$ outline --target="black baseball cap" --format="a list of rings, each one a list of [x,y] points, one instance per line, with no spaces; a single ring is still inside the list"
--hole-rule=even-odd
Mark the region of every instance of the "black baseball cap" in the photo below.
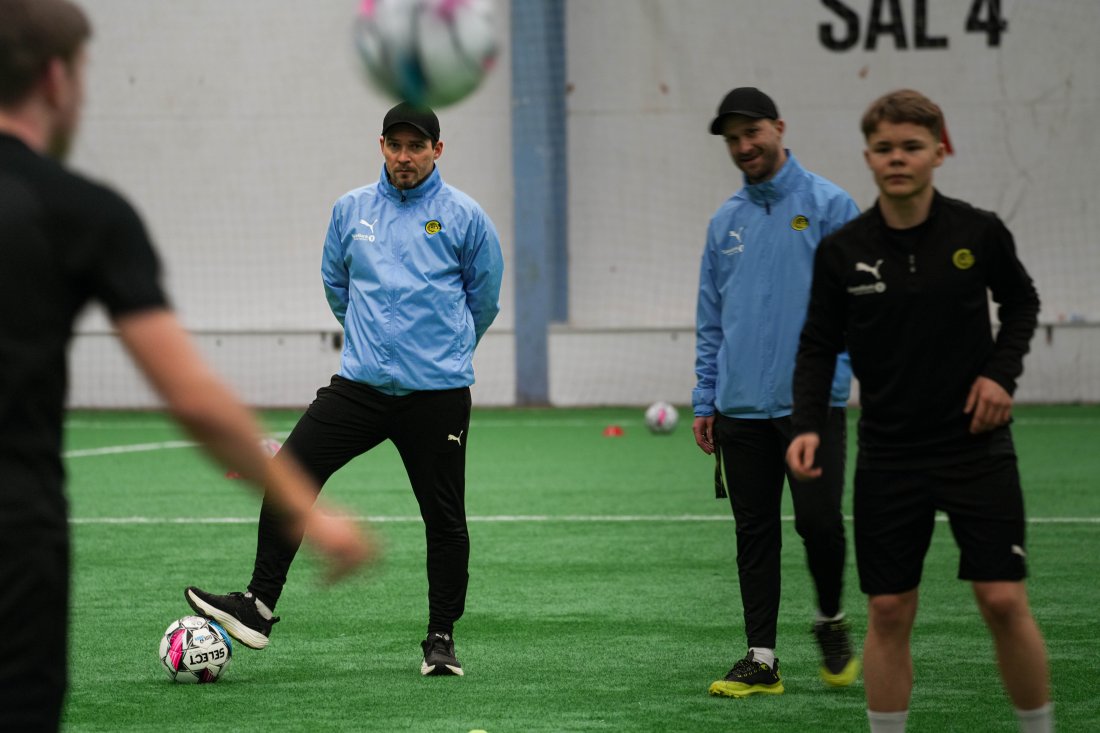
[[[425,106],[417,106],[407,102],[402,102],[389,110],[384,117],[381,134],[385,135],[394,125],[403,124],[410,125],[432,139],[433,143],[440,139],[440,128],[438,119],[433,110]]]
[[[740,87],[732,90],[725,96],[718,108],[717,114],[710,126],[710,133],[717,135],[722,134],[721,127],[722,120],[727,116],[738,115],[754,118],[765,118],[775,120],[779,118],[778,110],[773,100],[765,93],[754,87]]]

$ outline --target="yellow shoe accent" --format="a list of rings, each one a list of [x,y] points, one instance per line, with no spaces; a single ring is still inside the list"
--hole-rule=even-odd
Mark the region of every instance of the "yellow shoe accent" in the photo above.
[[[861,664],[859,658],[853,657],[841,672],[833,674],[824,666],[820,667],[819,672],[821,679],[827,684],[834,687],[843,687],[850,686],[857,678],[861,668]]]
[[[719,680],[712,683],[708,689],[708,693],[713,696],[720,696],[736,698],[742,698],[759,693],[774,695],[782,694],[785,690],[781,680],[769,685],[756,684],[748,685],[743,683]]]

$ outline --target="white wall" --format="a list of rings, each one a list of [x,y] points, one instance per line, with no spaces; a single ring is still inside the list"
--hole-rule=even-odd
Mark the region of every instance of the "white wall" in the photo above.
[[[1100,401],[1100,329],[1081,324],[1100,324],[1100,268],[1097,146],[1100,123],[1100,1],[1001,0],[1008,26],[996,48],[964,26],[974,0],[901,1],[902,17],[878,19],[899,29],[907,48],[885,33],[867,50],[869,1],[842,1],[858,18],[858,46],[843,53],[826,49],[819,38],[822,26],[836,37],[847,32],[842,18],[823,3],[789,0],[571,0],[567,3],[570,320],[549,335],[552,404],[643,404],[658,398],[687,403],[692,385],[695,286],[706,220],[741,182],[721,143],[706,130],[719,100],[732,86],[759,85],[774,97],[787,124],[786,142],[803,164],[844,185],[864,207],[875,193],[861,159],[858,117],[874,96],[905,85],[922,90],[944,107],[954,152],[936,176],[941,190],[1002,214],[1041,293],[1043,322],[1064,324],[1049,343],[1038,333],[1018,397],[1025,401]],[[145,216],[166,263],[167,283],[181,316],[219,369],[256,405],[303,405],[337,367],[322,335],[336,326],[325,306],[318,275],[321,242],[333,199],[377,177],[381,162],[375,139],[388,102],[364,86],[350,36],[355,0],[186,0],[84,0],[95,25],[87,116],[73,164],[125,191]],[[478,198],[499,227],[509,264],[517,225],[512,219],[509,49],[505,32],[502,58],[482,90],[440,115],[446,149],[440,164],[445,179]],[[84,320],[73,351],[72,404],[82,406],[146,405],[151,398],[136,389],[100,315]],[[476,360],[478,404],[511,404],[515,393],[512,283],[506,276],[501,317],[483,342]],[[947,39],[947,49],[917,48],[916,7],[927,7],[925,37]],[[509,2],[498,0],[499,27],[507,30]]]
[[[550,395],[554,406],[646,405],[661,398],[687,405],[693,385],[694,333],[690,328],[616,331],[557,328],[550,335]],[[248,403],[271,407],[303,407],[338,368],[339,355],[331,347],[332,332],[303,334],[197,335],[202,352]],[[1040,330],[1025,361],[1025,370],[1015,398],[1022,403],[1100,403],[1100,328],[1088,326],[1054,326]],[[71,390],[77,406],[104,408],[157,407],[158,401],[142,381],[111,334],[99,333],[78,336],[71,355],[75,363],[96,364],[96,369],[74,369]],[[508,406],[515,403],[514,334],[508,330],[490,331],[480,345],[474,364],[478,379],[473,389],[475,404],[482,406]],[[858,400],[858,383],[853,390],[853,400]]]
[[[378,180],[382,162],[378,141],[382,117],[393,102],[372,91],[362,74],[353,43],[352,22],[358,2],[278,0],[84,0],[94,24],[87,111],[73,164],[123,189],[144,215],[166,263],[167,282],[181,316],[195,330],[289,331],[332,328],[335,324],[322,295],[319,274],[321,246],[333,202],[347,190]],[[501,65],[474,98],[439,112],[445,151],[439,163],[444,179],[480,200],[501,232],[509,257],[512,228],[508,53],[506,42]],[[505,287],[503,324],[510,325],[511,285]],[[499,21],[507,28],[507,5],[501,6]]]

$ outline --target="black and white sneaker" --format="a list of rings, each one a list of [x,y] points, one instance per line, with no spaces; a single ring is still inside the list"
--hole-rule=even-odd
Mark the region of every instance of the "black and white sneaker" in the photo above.
[[[267,646],[273,624],[279,621],[278,616],[267,620],[261,615],[256,605],[256,598],[250,593],[233,592],[226,595],[217,595],[205,592],[196,587],[188,587],[185,592],[185,598],[191,607],[197,614],[215,620],[232,636],[248,647],[261,650]]]
[[[464,672],[460,663],[456,658],[453,638],[449,633],[431,632],[421,644],[424,656],[421,668],[421,675],[452,675],[463,676]]]

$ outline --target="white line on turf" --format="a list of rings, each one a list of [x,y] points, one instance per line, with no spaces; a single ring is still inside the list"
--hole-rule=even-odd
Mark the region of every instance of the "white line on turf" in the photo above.
[[[68,450],[63,453],[63,458],[74,458],[117,454],[154,451],[168,449],[191,448],[196,447],[197,443],[190,441],[177,440],[152,443],[106,446],[97,448]]]
[[[596,523],[601,522],[624,523],[655,523],[726,522],[733,521],[729,515],[702,515],[685,514],[681,515],[491,515],[467,517],[469,523]],[[258,517],[133,517],[74,517],[69,520],[71,524],[93,525],[232,524],[255,524]],[[1100,524],[1100,517],[1034,517],[1027,520],[1029,524]],[[360,516],[354,519],[373,523],[418,523],[422,521],[418,515]],[[788,515],[782,517],[783,521],[792,522],[795,517]],[[939,514],[937,521],[946,522],[948,518]],[[850,522],[852,517],[845,517]]]
[[[475,417],[471,422],[472,427],[482,429],[529,427],[534,428],[595,428],[605,426],[609,420],[623,426],[641,426],[644,421],[641,417],[633,418],[604,417],[587,419],[579,418],[564,419],[553,417],[542,419],[499,419],[479,420]],[[130,421],[120,422],[71,420],[66,423],[68,428],[74,428],[82,430],[120,430],[173,429],[173,423],[166,421]],[[281,422],[264,422],[268,427],[288,432],[295,424]]]
[[[478,419],[475,415],[470,424],[476,428],[554,427],[584,427],[601,426],[614,416],[605,415],[587,418],[579,417],[564,419],[548,414],[547,418],[487,419]],[[74,418],[67,421],[66,425],[71,428],[96,430],[174,428],[173,423],[168,420],[144,420],[108,421],[89,419]],[[1038,416],[1022,416],[1014,419],[1014,425],[1093,425],[1100,424],[1100,418],[1089,416],[1044,417]],[[616,423],[624,425],[640,425],[644,421],[639,417],[614,417]],[[293,422],[289,423],[275,421],[264,424],[287,431],[293,426]]]

